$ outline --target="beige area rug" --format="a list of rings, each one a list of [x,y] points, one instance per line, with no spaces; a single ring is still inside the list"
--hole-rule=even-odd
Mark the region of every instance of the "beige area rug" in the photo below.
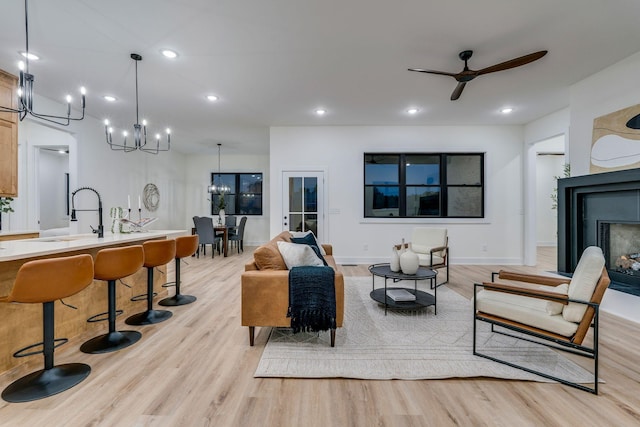
[[[492,377],[546,382],[551,380],[472,355],[473,322],[471,302],[443,285],[437,291],[438,307],[436,316],[432,307],[416,311],[390,311],[384,316],[384,308],[370,298],[371,278],[345,278],[345,313],[344,326],[336,331],[336,347],[330,347],[330,332],[293,334],[288,328],[273,328],[254,376],[263,377],[386,379],[437,379],[457,377]],[[509,355],[509,360],[519,362],[576,382],[591,383],[593,375],[556,352],[545,347],[497,334],[489,334],[489,325],[478,322],[479,333],[478,348],[489,354]],[[427,281],[418,288],[425,290]],[[384,285],[376,281],[376,288]]]

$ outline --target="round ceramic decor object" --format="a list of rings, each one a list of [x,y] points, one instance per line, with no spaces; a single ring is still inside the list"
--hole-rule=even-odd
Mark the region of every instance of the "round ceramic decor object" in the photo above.
[[[411,275],[415,275],[419,267],[419,259],[417,254],[410,249],[407,249],[400,257],[400,263],[401,269],[404,274]]]

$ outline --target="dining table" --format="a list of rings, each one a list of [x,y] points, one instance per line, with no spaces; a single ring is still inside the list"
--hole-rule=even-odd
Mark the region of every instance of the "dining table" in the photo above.
[[[235,227],[223,225],[214,224],[214,232],[222,232],[223,236],[222,235],[223,245],[223,256],[227,258],[228,252],[228,245],[229,229],[235,228]]]

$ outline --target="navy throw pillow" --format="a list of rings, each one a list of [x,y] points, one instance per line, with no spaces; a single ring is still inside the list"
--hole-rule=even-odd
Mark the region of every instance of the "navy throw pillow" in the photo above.
[[[316,243],[315,237],[311,234],[307,234],[306,236],[298,238],[292,237],[291,240],[292,243],[303,244],[309,245],[313,249],[316,254],[322,261],[325,266],[328,265],[326,261],[322,255],[320,250]]]

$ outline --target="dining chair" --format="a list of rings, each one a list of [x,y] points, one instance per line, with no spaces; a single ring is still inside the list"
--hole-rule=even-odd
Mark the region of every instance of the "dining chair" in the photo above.
[[[228,227],[235,227],[237,224],[237,217],[233,215],[229,215],[225,217],[225,225]]]
[[[243,216],[240,221],[240,223],[235,233],[229,235],[228,239],[230,243],[235,242],[237,246],[238,253],[243,252],[243,242],[245,225],[247,220],[247,216]]]
[[[214,232],[213,221],[212,217],[202,217],[194,216],[193,218],[197,236],[199,237],[199,244],[203,251],[203,255],[206,255],[206,245],[211,243],[212,247],[212,259],[214,256],[216,246],[217,248],[221,243],[222,239],[220,237],[216,237]],[[199,258],[199,249],[196,254]]]

